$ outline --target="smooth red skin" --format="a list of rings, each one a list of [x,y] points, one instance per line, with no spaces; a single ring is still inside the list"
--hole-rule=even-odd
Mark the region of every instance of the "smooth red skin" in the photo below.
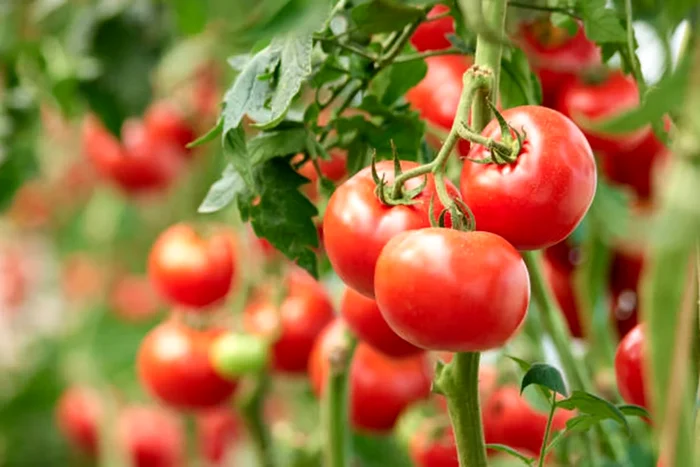
[[[113,311],[120,317],[128,321],[137,322],[147,320],[154,317],[158,313],[161,303],[153,287],[148,278],[134,275],[127,275],[117,280],[112,289],[110,295],[110,304]]]
[[[447,37],[448,34],[454,34],[455,30],[454,19],[449,16],[440,19],[421,23],[412,36],[410,40],[412,44],[418,51],[435,50],[440,50],[450,48],[451,44]],[[445,5],[439,4],[431,9],[427,16],[428,19],[450,11],[450,8]]]
[[[398,418],[405,408],[411,404],[429,396],[431,383],[431,368],[425,354],[402,359],[392,359],[374,350],[367,344],[360,342],[355,349],[350,371],[350,416],[353,427],[358,430],[377,433],[385,433],[392,430]],[[322,395],[328,375],[328,359],[331,351],[345,331],[345,325],[339,318],[326,327],[316,342],[309,361],[309,375],[314,392],[318,397]]]
[[[445,432],[435,439],[430,439],[430,434],[423,431],[416,431],[409,441],[409,452],[412,460],[416,467],[459,467],[459,461],[453,431],[451,427],[447,427]]]
[[[612,298],[612,317],[614,320],[620,337],[624,336],[636,326],[638,322],[638,312],[639,286],[644,260],[642,256],[617,252],[613,258],[610,274],[610,280],[609,285]],[[632,308],[627,308],[630,304],[624,303],[623,298],[629,298],[633,292],[634,301]]]
[[[503,237],[519,250],[531,250],[545,248],[562,241],[569,236],[580,222],[589,208],[596,190],[596,165],[591,149],[583,134],[572,121],[556,111],[541,106],[522,106],[503,111],[503,116],[512,127],[526,134],[520,153],[515,163],[500,165],[494,163],[482,164],[465,160],[460,181],[460,189],[464,201],[471,209],[475,217],[477,229],[494,233]],[[501,141],[501,133],[497,122],[494,118],[482,132],[483,136]],[[474,144],[467,158],[479,160],[489,157],[490,153],[484,146]]]
[[[59,429],[72,445],[84,452],[93,455],[98,451],[98,427],[102,413],[101,402],[97,393],[91,389],[77,386],[73,386],[65,390],[58,401],[56,411],[56,418]]]
[[[177,416],[160,408],[145,406],[132,406],[124,409],[119,415],[117,422],[117,435],[122,445],[129,454],[134,467],[179,467],[185,464],[185,437],[184,428]]]
[[[573,287],[573,269],[565,268],[558,264],[552,261],[545,255],[543,264],[545,278],[552,290],[566,320],[572,336],[580,339],[584,336],[580,319],[578,312],[578,307],[575,294]]]
[[[539,454],[546,429],[548,414],[541,413],[533,409],[521,395],[519,389],[513,386],[506,386],[496,390],[486,402],[482,412],[484,435],[486,443],[503,444],[535,456]],[[572,411],[557,410],[553,418],[550,436],[559,431],[565,429],[567,420],[574,416]]]
[[[228,233],[216,233],[207,240],[203,240],[192,227],[186,224],[177,224],[168,228],[158,237],[151,250],[148,260],[148,274],[150,279],[163,296],[174,303],[190,307],[194,311],[203,311],[208,307],[223,300],[229,292],[235,277],[234,251]]]
[[[195,140],[196,136],[194,129],[177,107],[166,101],[161,101],[151,104],[144,116],[144,122],[147,129],[153,138],[174,143],[175,145],[183,150],[181,154],[187,154],[190,152],[186,147],[187,144]]]
[[[220,465],[232,445],[236,443],[242,433],[241,423],[235,413],[230,409],[222,408],[198,414],[196,419],[199,444],[201,452],[205,459],[215,465]]]
[[[441,228],[428,228],[398,234],[384,248],[377,262],[375,281],[376,301],[383,316],[391,328],[401,337],[416,346],[431,350],[462,352],[484,351],[502,346],[514,335],[524,320],[530,298],[529,275],[520,254],[501,237],[487,232],[464,232]]]
[[[463,85],[463,75],[472,64],[472,58],[461,55],[445,55],[426,58],[427,72],[423,79],[406,93],[406,99],[420,114],[423,119],[445,130],[450,130],[456,114]],[[468,153],[470,146],[468,141],[460,139],[458,145],[459,153],[463,155]]]
[[[646,342],[644,326],[638,324],[622,339],[617,349],[615,357],[615,371],[618,388],[622,397],[626,402],[648,408],[645,385],[645,378],[644,359]]]
[[[279,336],[272,347],[272,362],[274,369],[280,372],[302,374],[307,371],[309,356],[318,335],[335,316],[331,300],[321,284],[304,271],[295,268],[287,275],[285,283],[288,293],[278,308],[274,306],[273,298],[267,294],[263,294],[247,306],[244,311],[244,327],[247,332],[263,336],[273,336],[279,323]]]
[[[323,222],[324,246],[332,267],[344,283],[358,292],[370,298],[374,298],[374,271],[377,259],[382,249],[391,238],[404,231],[418,229],[430,226],[429,207],[432,198],[436,218],[443,208],[437,196],[433,175],[427,175],[427,184],[421,193],[413,199],[416,204],[410,205],[389,206],[382,204],[375,194],[376,187],[371,174],[371,168],[367,167],[356,174],[337,188],[330,199],[325,212]],[[380,179],[383,175],[389,184],[394,180],[393,161],[380,161],[375,165]],[[405,190],[413,189],[422,183],[424,177],[416,177],[408,181],[404,186]],[[418,166],[415,162],[401,161],[401,167],[405,171]],[[457,189],[447,181],[448,193],[457,197]]]
[[[236,382],[224,379],[217,375],[209,360],[209,350],[212,344],[225,330],[221,329],[195,330],[173,320],[162,323],[148,333],[142,342],[137,355],[137,369],[140,380],[150,393],[163,402],[177,409],[190,410],[205,409],[218,406],[228,400],[237,386]]]
[[[537,23],[526,23],[521,28],[521,35],[520,46],[527,56],[533,69],[540,79],[543,93],[543,105],[550,107],[555,104],[561,86],[568,80],[592,68],[601,65],[602,61],[600,49],[586,37],[583,29],[580,25],[576,34],[564,41],[543,42],[538,36],[537,30],[541,25]],[[548,28],[557,28],[549,23]]]
[[[594,151],[609,154],[617,154],[618,152],[632,149],[648,135],[650,129],[648,125],[629,133],[621,134],[605,134],[598,131],[586,129],[584,118],[590,122],[603,121],[635,108],[639,105],[639,97],[637,84],[631,77],[624,75],[619,69],[611,72],[604,81],[596,84],[588,83],[581,77],[575,77],[565,82],[561,87],[555,108],[569,117],[580,126]]]
[[[350,288],[346,288],[342,297],[340,308],[340,314],[354,334],[361,340],[380,352],[392,358],[401,358],[411,356],[423,352],[423,350],[411,344],[400,337],[391,329],[382,315],[375,301],[362,295]]]

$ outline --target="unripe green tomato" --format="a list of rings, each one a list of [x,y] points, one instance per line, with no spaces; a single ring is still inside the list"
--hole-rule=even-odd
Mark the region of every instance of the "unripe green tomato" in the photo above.
[[[260,372],[267,366],[269,354],[269,345],[267,341],[259,337],[245,334],[229,333],[218,338],[211,347],[209,354],[210,360],[216,372],[222,377],[231,379]]]

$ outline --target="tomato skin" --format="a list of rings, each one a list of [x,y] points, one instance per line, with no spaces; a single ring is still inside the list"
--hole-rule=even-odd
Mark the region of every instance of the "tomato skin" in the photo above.
[[[330,298],[321,284],[303,270],[294,267],[287,275],[285,285],[288,292],[277,310],[274,304],[274,297],[267,293],[262,294],[244,309],[244,328],[248,333],[264,336],[274,336],[279,325],[279,335],[272,347],[272,363],[275,370],[286,373],[306,373],[309,357],[316,338],[327,324],[334,319],[334,311]]]
[[[343,294],[340,307],[340,314],[348,326],[357,337],[378,351],[392,358],[401,358],[421,353],[423,350],[411,344],[400,337],[392,330],[382,316],[377,303],[373,300],[362,295],[350,288],[346,288]]]
[[[581,118],[584,117],[592,122],[602,121],[635,108],[639,105],[639,97],[637,83],[630,77],[617,70],[610,72],[603,82],[595,84],[588,83],[581,77],[572,78],[562,85],[555,108],[570,118],[580,126],[594,151],[609,154],[616,154],[622,151],[631,149],[645,138],[650,130],[649,125],[626,134],[604,134],[599,131],[587,130]]]
[[[480,351],[500,347],[513,336],[523,322],[530,299],[529,275],[520,254],[501,237],[487,232],[463,232],[441,228],[427,228],[399,234],[387,243],[377,262],[375,281],[376,300],[383,317],[395,332],[410,343],[425,349],[458,352]],[[463,327],[458,323],[470,323]]]
[[[326,160],[318,159],[317,163],[321,172],[325,177],[334,182],[338,182],[342,180],[347,176],[346,159],[346,153],[343,151],[330,151],[331,160]],[[297,170],[300,174],[309,179],[309,183],[302,186],[302,190],[312,202],[318,201],[319,195],[319,179],[318,174],[311,160],[307,161]]]
[[[505,119],[513,128],[526,133],[520,154],[514,163],[502,165],[493,163],[483,164],[465,160],[461,176],[460,187],[463,200],[471,209],[475,217],[477,229],[494,233],[503,237],[519,250],[541,249],[556,244],[569,236],[580,222],[590,206],[596,189],[596,167],[592,151],[582,132],[567,118],[558,112],[544,107],[534,106],[522,106],[506,110],[502,113]],[[482,132],[483,136],[500,140],[501,134],[498,123],[494,118]],[[474,145],[468,155],[468,159],[483,160],[491,155],[484,146]]]
[[[448,34],[454,34],[455,30],[454,19],[449,16],[439,19],[421,23],[412,36],[410,40],[413,45],[418,51],[435,50],[448,49],[452,45],[447,37]],[[442,4],[438,4],[431,9],[427,16],[428,19],[450,11],[449,7]]]
[[[235,413],[230,409],[223,408],[204,412],[197,415],[197,430],[200,449],[205,459],[214,465],[221,465],[225,458],[228,450],[240,437],[242,430],[241,423]]]
[[[447,131],[451,129],[456,114],[463,85],[463,75],[472,64],[472,58],[461,55],[432,56],[425,59],[428,68],[425,78],[406,93],[406,99],[420,114],[423,119]],[[466,155],[470,147],[469,141],[460,139],[458,143],[459,154]]]
[[[402,359],[392,359],[376,351],[363,342],[359,342],[355,350],[350,371],[350,417],[354,428],[363,431],[381,433],[390,431],[405,408],[412,403],[429,396],[432,372],[425,354]],[[328,374],[328,356],[345,331],[345,324],[338,318],[326,327],[317,340],[309,361],[309,375],[313,390],[318,397],[322,396]]]
[[[190,225],[180,223],[170,227],[160,234],[152,247],[148,260],[148,276],[159,291],[172,302],[190,307],[196,312],[223,300],[229,292],[236,275],[233,247],[228,233],[218,233],[213,235],[205,242]]]
[[[187,120],[177,107],[171,103],[166,101],[159,101],[150,105],[144,116],[144,122],[150,136],[158,140],[171,142],[184,151],[180,154],[186,155],[190,152],[186,147],[187,144],[195,140],[196,136],[191,124]]]
[[[644,365],[646,341],[645,330],[644,326],[640,324],[630,330],[619,343],[615,357],[615,371],[618,388],[622,397],[626,402],[648,408],[648,400],[646,395],[645,374],[646,373]]]
[[[555,298],[565,318],[572,336],[578,338],[584,337],[581,321],[578,312],[578,306],[574,289],[573,288],[573,270],[565,268],[552,261],[545,255],[543,263],[545,278],[554,292]]]
[[[125,450],[129,453],[134,467],[178,467],[182,465],[185,459],[185,433],[181,421],[172,413],[159,408],[146,406],[131,406],[122,410],[117,421],[117,436]]]
[[[238,382],[223,379],[216,374],[209,360],[209,350],[213,342],[226,331],[222,329],[211,329],[200,331],[188,327],[174,320],[170,320],[162,323],[150,331],[141,343],[137,358],[137,371],[142,384],[157,398],[172,407],[184,410],[193,410],[211,408],[223,403],[233,394]]]
[[[409,453],[416,467],[459,467],[459,463],[455,441],[452,427],[446,427],[443,433],[437,434],[433,440],[430,436],[431,434],[424,429],[414,433],[409,442]]]
[[[78,386],[72,386],[65,390],[58,401],[56,411],[56,419],[59,429],[72,445],[84,452],[93,455],[97,453],[98,447],[98,435],[100,419],[102,415],[102,405],[98,394],[90,388]]]
[[[401,232],[430,226],[429,211],[430,201],[433,197],[435,217],[443,208],[436,195],[434,178],[429,174],[427,178],[427,184],[421,193],[414,198],[415,204],[409,205],[390,206],[382,204],[375,194],[376,186],[372,178],[371,168],[367,167],[356,174],[337,188],[328,203],[323,219],[324,244],[328,257],[335,271],[345,284],[366,296],[374,298],[374,271],[377,259],[383,247],[392,237]],[[375,166],[380,179],[383,175],[389,184],[394,180],[393,161],[380,161]],[[407,191],[422,184],[423,177],[410,179],[404,186]],[[416,167],[418,163],[402,161],[401,166],[404,171]],[[449,181],[447,187],[450,194],[457,195],[457,189]]]

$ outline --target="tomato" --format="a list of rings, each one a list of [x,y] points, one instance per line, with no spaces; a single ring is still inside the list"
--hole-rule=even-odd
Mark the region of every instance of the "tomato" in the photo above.
[[[582,219],[592,202],[596,187],[596,165],[591,149],[583,134],[568,118],[553,110],[537,106],[522,106],[503,111],[503,117],[512,127],[524,133],[525,138],[517,160],[511,164],[477,163],[466,160],[461,174],[460,187],[463,199],[473,212],[477,229],[494,233],[503,237],[519,250],[541,249],[556,244],[570,235]],[[501,133],[498,123],[494,118],[482,132],[482,136],[501,140]],[[490,157],[490,153],[484,146],[474,144],[468,155],[468,159],[481,160]]]
[[[555,266],[567,270],[572,270],[582,262],[581,251],[579,247],[572,242],[569,238],[563,241],[549,247],[543,251],[545,259]]]
[[[430,395],[431,369],[425,354],[402,359],[392,359],[374,350],[367,344],[360,342],[357,346],[352,360],[350,372],[350,418],[355,429],[372,432],[388,432],[393,428],[399,416],[407,406]],[[309,361],[309,375],[315,394],[320,397],[324,390],[328,374],[328,359],[334,347],[345,331],[345,324],[338,319],[327,326],[316,342]]]
[[[99,425],[102,414],[102,406],[99,396],[93,389],[79,386],[72,386],[65,390],[58,400],[56,411],[56,418],[59,429],[71,444],[82,451],[93,455],[97,452]]]
[[[550,107],[554,105],[561,86],[565,81],[602,64],[601,52],[597,45],[586,37],[583,29],[579,23],[576,34],[572,36],[566,29],[555,26],[547,19],[522,24],[520,29],[521,35],[519,43],[528,58],[542,85],[543,105]]]
[[[151,137],[157,140],[172,142],[179,148],[183,150],[180,154],[187,154],[186,145],[195,140],[196,136],[193,128],[179,109],[172,103],[165,101],[159,101],[150,105],[144,116],[144,123]]]
[[[538,456],[544,439],[548,415],[534,410],[521,395],[519,389],[514,386],[506,386],[496,390],[484,405],[482,413],[484,435],[486,443],[505,444],[519,451],[524,451],[528,454]],[[567,420],[573,416],[572,412],[559,410],[554,413],[550,435],[565,429]]]
[[[244,309],[244,327],[247,332],[257,335],[276,337],[272,349],[272,364],[277,371],[292,373],[304,373],[307,369],[309,356],[316,338],[322,330],[334,317],[333,307],[329,297],[322,285],[307,273],[299,268],[294,268],[287,274],[284,285],[286,293],[279,306],[275,306],[274,290],[269,290],[259,296]]]
[[[613,307],[612,314],[618,330],[619,336],[624,336],[633,328],[637,325],[638,317],[639,284],[644,261],[643,256],[634,254],[628,254],[617,252],[613,258],[610,273],[610,280],[609,285],[612,296],[612,303]]]
[[[185,433],[181,421],[173,414],[157,407],[141,406],[131,406],[124,409],[119,415],[117,422],[117,437],[127,453],[128,452],[134,467],[178,467],[182,465],[185,459]]]
[[[0,247],[0,310],[5,311],[10,311],[20,306],[27,299],[30,283],[29,285],[30,277],[26,265],[26,261],[22,249],[4,245]]]
[[[197,419],[197,430],[200,449],[205,459],[214,465],[223,465],[227,456],[228,451],[240,437],[242,428],[238,418],[233,410],[222,408],[198,414]]]
[[[442,228],[428,228],[399,234],[390,240],[382,251],[377,262],[375,277],[376,300],[382,315],[393,330],[404,339],[420,348],[457,352],[474,352],[500,347],[512,337],[523,322],[530,299],[529,275],[520,254],[501,237],[487,232],[463,232]]]
[[[552,261],[545,255],[543,263],[545,277],[555,296],[557,302],[566,320],[572,336],[579,338],[584,337],[581,321],[578,312],[578,307],[575,292],[573,288],[573,270],[562,266]]]
[[[152,318],[157,314],[160,308],[160,301],[151,284],[147,278],[134,275],[125,275],[117,280],[113,286],[110,295],[110,305],[113,311],[120,317],[128,321],[138,322]]]
[[[371,168],[367,167],[356,174],[337,188],[329,200],[323,219],[324,245],[329,259],[336,273],[348,286],[368,297],[374,297],[374,270],[378,256],[385,244],[395,235],[404,231],[430,226],[429,212],[430,200],[433,199],[435,215],[443,209],[435,191],[435,183],[432,175],[427,175],[427,184],[421,193],[414,198],[415,204],[411,205],[388,206],[380,202],[375,193],[376,186],[371,173]],[[380,179],[383,175],[390,184],[394,180],[393,161],[381,161],[376,164],[376,169]],[[406,190],[414,189],[422,183],[423,177],[410,179],[404,186]],[[418,163],[402,161],[401,166],[404,171],[416,167]],[[456,188],[448,182],[448,191],[453,195],[457,194]]]
[[[348,326],[357,337],[378,351],[390,357],[399,358],[410,356],[422,352],[421,349],[409,343],[397,335],[389,326],[382,316],[377,303],[373,300],[362,295],[350,288],[346,288],[343,295],[340,308],[340,314]]]
[[[66,299],[70,302],[82,302],[94,300],[102,296],[106,280],[106,272],[95,259],[84,253],[73,253],[65,259],[61,273],[61,284],[63,293]]]
[[[446,35],[455,33],[455,28],[454,19],[450,16],[443,17],[435,20],[430,20],[436,16],[449,12],[451,8],[442,4],[438,4],[431,9],[427,16],[427,21],[421,23],[412,36],[410,40],[413,46],[419,51],[448,49],[452,45]]]
[[[621,341],[617,349],[615,357],[615,371],[618,388],[622,397],[626,402],[648,408],[648,400],[646,395],[645,380],[645,349],[646,345],[645,328],[641,325],[635,325]]]
[[[631,77],[624,75],[620,70],[611,71],[601,82],[588,82],[582,77],[573,78],[564,83],[559,94],[555,108],[569,117],[580,126],[594,151],[603,153],[612,154],[631,149],[645,138],[650,130],[648,125],[629,133],[621,134],[606,134],[600,131],[589,129],[585,126],[597,122],[601,122],[635,108],[639,106],[639,91],[636,83]]]
[[[342,151],[335,150],[330,153],[332,159],[328,160],[318,159],[319,168],[323,176],[334,182],[338,182],[344,179],[347,175],[346,162],[346,154]],[[299,173],[309,180],[309,183],[303,185],[302,189],[309,199],[314,202],[318,201],[319,191],[319,179],[318,174],[312,162],[307,160],[298,170]]]
[[[468,70],[472,63],[472,58],[461,55],[446,55],[442,56],[429,57],[425,60],[428,68],[425,77],[414,87],[406,93],[406,100],[420,113],[422,118],[434,125],[448,131],[451,129],[457,109],[463,86],[463,74]],[[468,153],[470,145],[468,141],[460,139],[458,145],[459,152],[463,155]]]
[[[237,385],[236,381],[224,380],[216,374],[209,360],[209,349],[216,338],[225,332],[221,329],[196,330],[188,327],[174,320],[170,320],[162,323],[148,333],[140,345],[137,358],[137,368],[139,377],[143,385],[156,397],[172,407],[180,409],[203,409],[217,406],[225,402],[233,393]]]
[[[229,292],[236,275],[234,253],[229,233],[216,233],[207,240],[202,239],[190,225],[180,223],[170,227],[158,237],[151,250],[148,260],[148,270],[149,278],[165,297],[176,303],[197,309],[201,309],[217,303],[224,299]]]
[[[434,432],[428,422],[418,431],[414,433],[409,442],[409,453],[416,467],[459,467],[459,464],[453,430],[451,426],[445,427],[441,430]]]

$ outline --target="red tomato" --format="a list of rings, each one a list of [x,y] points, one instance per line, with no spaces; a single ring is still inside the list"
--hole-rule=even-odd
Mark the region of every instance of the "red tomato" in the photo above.
[[[200,449],[205,459],[214,465],[223,465],[227,456],[227,452],[239,438],[241,434],[241,426],[238,418],[233,410],[221,408],[199,414],[197,415],[197,429]]]
[[[436,20],[431,20],[431,18],[449,12],[450,8],[446,5],[438,4],[431,9],[427,16],[427,21],[421,23],[414,33],[411,38],[411,42],[418,51],[435,50],[448,49],[452,45],[446,35],[455,33],[454,19],[450,16],[443,17]]]
[[[196,136],[193,128],[179,109],[171,103],[166,101],[160,101],[150,105],[144,116],[144,122],[147,130],[153,139],[171,142],[184,151],[180,154],[187,154],[186,145],[195,140]]]
[[[459,463],[453,431],[452,427],[448,426],[444,428],[441,432],[431,433],[429,424],[426,424],[422,429],[414,433],[409,442],[409,450],[411,458],[417,467],[459,467]]]
[[[340,314],[348,326],[357,337],[378,351],[390,357],[399,358],[410,356],[422,352],[422,350],[401,338],[391,329],[382,315],[375,301],[362,295],[350,288],[346,288],[342,298]]]
[[[66,299],[71,302],[94,300],[102,296],[105,285],[105,271],[95,259],[84,253],[73,253],[65,259],[61,273],[61,282],[62,290]]]
[[[190,328],[174,320],[170,320],[162,323],[148,333],[141,343],[137,358],[137,368],[139,377],[143,385],[156,397],[165,403],[179,409],[207,409],[222,404],[231,396],[237,386],[236,382],[223,379],[216,374],[209,360],[209,349],[216,338],[226,332],[221,329],[198,330]]]
[[[514,163],[501,165],[494,163],[483,164],[465,160],[460,181],[461,194],[465,202],[471,209],[475,217],[477,229],[495,233],[503,237],[520,250],[541,249],[558,243],[570,235],[582,219],[592,202],[596,187],[596,170],[595,161],[590,147],[581,131],[567,118],[555,111],[540,106],[521,106],[504,111],[503,116],[512,127],[526,134],[519,156]],[[468,159],[481,160],[490,157],[490,152],[483,146],[474,144],[469,153]],[[501,134],[498,123],[494,118],[482,132],[483,136],[500,140]]]
[[[102,408],[98,393],[90,388],[74,386],[65,390],[57,403],[56,416],[58,427],[62,433],[72,445],[84,452],[95,455],[98,448],[98,435],[100,419],[102,415]]]
[[[609,288],[612,295],[613,315],[619,335],[624,336],[633,328],[637,325],[638,319],[638,302],[639,284],[644,261],[643,256],[639,255],[625,254],[618,252],[613,258],[611,267]]]
[[[504,444],[530,455],[538,456],[544,439],[548,415],[534,410],[520,394],[519,389],[513,386],[507,386],[496,390],[486,402],[482,412],[484,435],[486,443]],[[554,413],[550,435],[565,429],[566,421],[573,416],[572,412],[559,410]]]
[[[431,369],[425,354],[403,359],[392,359],[374,350],[367,344],[359,342],[353,356],[350,373],[351,421],[355,429],[373,432],[388,432],[393,428],[399,415],[411,404],[430,395]],[[314,391],[318,397],[322,395],[328,374],[328,359],[334,347],[345,331],[345,324],[338,319],[327,326],[316,342],[309,361],[309,374]]]
[[[181,422],[175,415],[160,408],[144,406],[132,406],[124,409],[119,415],[117,423],[117,435],[122,445],[129,454],[134,467],[177,467],[182,466],[185,459],[185,433]]]
[[[642,141],[648,134],[650,130],[648,125],[632,132],[624,134],[607,134],[586,128],[586,120],[591,123],[605,120],[635,108],[639,105],[639,97],[637,85],[633,79],[616,70],[610,72],[603,81],[595,83],[587,82],[581,77],[571,79],[563,84],[555,108],[569,117],[580,126],[594,151],[603,153],[612,154],[631,149]]]
[[[581,253],[580,248],[567,239],[549,247],[544,250],[544,257],[554,266],[567,270],[572,270],[582,262]]]
[[[378,256],[385,244],[394,236],[403,231],[422,228],[430,225],[429,212],[430,200],[433,199],[435,216],[444,208],[436,196],[434,178],[429,174],[427,184],[419,195],[414,198],[415,204],[409,205],[390,206],[382,204],[375,194],[376,187],[371,174],[371,168],[366,167],[337,188],[330,199],[325,212],[323,224],[324,236],[324,245],[329,259],[335,271],[347,285],[366,296],[374,297],[374,270]],[[393,161],[381,161],[376,164],[376,169],[380,179],[383,175],[390,184],[394,180]],[[409,180],[404,186],[406,190],[414,189],[422,183],[423,177],[418,177]],[[418,163],[402,161],[401,166],[404,171],[416,167]],[[457,194],[456,188],[448,182],[447,189],[453,196]]]
[[[534,71],[538,74],[542,86],[543,98],[543,105],[550,107],[554,105],[560,89],[563,83],[587,70],[602,65],[600,48],[586,37],[583,28],[579,25],[576,34],[572,36],[563,28],[555,27],[549,20],[545,19],[523,24],[521,28],[521,39],[520,44],[523,50],[528,57]]]
[[[113,311],[120,317],[130,321],[136,322],[150,319],[158,313],[160,306],[160,301],[151,284],[148,278],[134,275],[125,275],[117,280],[112,289],[110,295],[110,304]]]
[[[53,209],[51,194],[46,183],[41,180],[37,179],[26,182],[17,190],[12,199],[12,203],[9,209],[9,218],[13,220],[19,227],[29,229],[39,229],[47,226],[51,220]]]
[[[347,175],[346,160],[346,155],[344,151],[336,150],[330,152],[331,160],[318,159],[317,163],[322,174],[328,179],[334,182],[338,182],[344,179]],[[312,161],[306,161],[298,170],[299,173],[311,181],[301,187],[310,200],[314,202],[318,200],[318,175]]]
[[[482,351],[502,346],[513,336],[523,322],[530,299],[529,275],[520,254],[501,237],[487,232],[464,232],[441,228],[427,228],[399,234],[388,242],[378,258],[375,275],[375,288],[377,304],[388,324],[400,337],[421,348],[456,352]]]
[[[233,250],[229,232],[215,234],[205,241],[188,224],[177,224],[162,232],[151,249],[148,260],[148,273],[151,280],[166,298],[178,304],[198,309],[202,309],[223,300],[229,292],[236,275],[236,268]]]
[[[426,58],[428,69],[426,75],[421,82],[406,93],[406,100],[420,113],[422,118],[446,131],[451,129],[457,109],[463,86],[463,74],[468,70],[472,63],[472,58],[461,55],[446,55]],[[468,153],[470,145],[468,141],[460,139],[458,145],[459,152],[463,155]]]
[[[578,307],[575,292],[573,288],[573,270],[565,268],[552,261],[545,255],[543,263],[545,277],[551,288],[567,322],[570,331],[573,337],[580,338],[584,336],[580,319],[578,312]]]
[[[645,351],[646,343],[645,330],[642,325],[636,325],[621,341],[615,354],[615,371],[618,388],[621,395],[624,400],[629,403],[639,405],[648,409],[645,385]]]
[[[26,269],[24,254],[20,248],[14,248],[10,246],[0,248],[0,310],[11,310],[20,306],[27,298],[29,287],[29,273]]]
[[[275,306],[274,290],[268,290],[247,306],[244,312],[244,327],[248,333],[265,336],[277,336],[272,349],[272,362],[275,369],[282,372],[303,373],[307,370],[309,356],[316,338],[326,325],[333,320],[334,314],[333,307],[328,295],[320,283],[303,270],[294,267],[287,275],[285,282],[286,294],[279,307]]]

